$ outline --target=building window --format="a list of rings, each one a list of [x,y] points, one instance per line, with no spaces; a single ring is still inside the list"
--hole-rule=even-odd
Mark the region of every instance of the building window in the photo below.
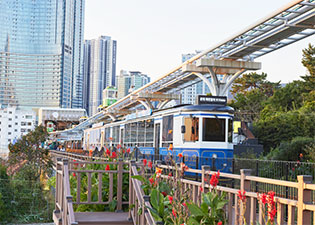
[[[15,125],[18,125],[17,121],[16,123],[15,121]]]
[[[12,114],[12,111],[9,111],[9,114]]]
[[[8,135],[11,135],[11,132],[8,132]]]
[[[27,125],[30,126],[33,124],[30,122],[28,122]]]
[[[17,132],[17,129],[13,130],[16,132]]]
[[[12,118],[7,119],[10,121],[12,121]]]
[[[26,117],[24,118],[28,119],[32,119],[32,115],[26,115]]]
[[[8,125],[9,128],[13,127],[11,126],[13,125]]]

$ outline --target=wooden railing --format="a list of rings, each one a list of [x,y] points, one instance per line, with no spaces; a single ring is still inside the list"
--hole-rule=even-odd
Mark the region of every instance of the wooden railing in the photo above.
[[[240,185],[239,189],[229,187],[221,186],[216,187],[219,193],[225,192],[228,200],[228,203],[225,208],[228,224],[241,225],[243,224],[242,214],[245,217],[247,224],[256,224],[256,221],[263,225],[263,207],[262,203],[258,201],[258,197],[257,193],[251,191],[251,184],[253,183],[274,184],[285,187],[297,188],[298,192],[298,199],[294,200],[275,196],[276,207],[277,211],[276,220],[277,224],[286,224],[291,225],[295,224],[299,225],[312,224],[312,221],[315,221],[315,206],[313,203],[309,202],[311,198],[311,191],[315,189],[315,184],[311,184],[312,178],[311,176],[298,176],[298,182],[294,182],[250,176],[251,170],[242,169],[240,175],[224,173],[220,173],[220,177],[231,182],[236,180]],[[196,204],[200,204],[201,189],[206,192],[210,191],[213,188],[207,183],[206,183],[204,178],[216,172],[217,171],[210,171],[210,166],[203,166],[201,170],[189,169],[189,172],[200,174],[201,178],[200,182],[187,179],[180,179],[184,187],[187,190],[191,200]],[[238,190],[245,191],[246,200],[246,208],[239,204]],[[162,165],[158,165],[158,167],[167,170],[174,169],[173,167]],[[162,178],[169,179],[167,175],[162,175]],[[287,209],[287,216],[285,216],[285,209]],[[297,212],[297,216],[295,216],[295,212]],[[245,213],[243,209],[246,209]]]
[[[55,203],[54,220],[55,224],[70,225],[77,224],[79,223],[75,222],[74,215],[72,197],[70,192],[69,173],[69,169],[68,160],[64,160],[58,159],[56,167],[56,184]]]
[[[139,180],[131,178],[133,176],[142,174],[143,170],[139,174],[138,168],[135,161],[133,159],[130,163],[130,167],[129,190],[129,206],[132,206],[130,210],[129,211],[129,217],[133,219],[134,224],[148,225],[161,224],[163,223],[157,222],[156,222],[153,217],[151,213],[148,209],[148,207],[153,208],[150,204],[150,200],[149,196],[146,196],[141,186],[141,182]]]
[[[73,204],[100,205],[109,205],[114,199],[117,201],[116,212],[121,212],[123,209],[123,205],[128,205],[130,201],[123,201],[123,174],[125,173],[129,174],[129,170],[124,170],[124,165],[129,165],[128,163],[124,163],[121,158],[118,162],[81,161],[68,161],[68,159],[63,159],[63,162],[60,158],[57,159],[56,172],[56,179],[55,210],[54,215],[59,214],[58,218],[61,218],[63,225],[68,224],[76,224],[73,209]],[[107,170],[103,169],[99,170],[85,169],[88,164],[114,165],[118,166],[116,170]],[[92,201],[92,174],[97,173],[97,201]],[[103,201],[103,174],[108,174],[109,193],[106,193],[106,199],[108,197],[107,201]],[[73,201],[70,189],[75,187],[71,187],[69,173],[72,177],[72,180],[75,180],[76,187],[75,201]],[[82,180],[83,174],[87,174],[87,186],[83,187],[81,180]],[[82,201],[81,196],[81,191],[83,188],[87,190],[84,193],[86,200]],[[117,188],[115,195],[114,189],[115,185]],[[115,173],[117,177],[113,178]],[[61,220],[57,223],[60,224]]]

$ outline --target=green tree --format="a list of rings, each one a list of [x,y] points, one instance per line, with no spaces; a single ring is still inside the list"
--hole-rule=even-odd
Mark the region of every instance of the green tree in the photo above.
[[[52,163],[51,159],[49,155],[49,150],[43,148],[43,144],[48,136],[48,132],[44,126],[37,126],[34,130],[30,132],[26,135],[21,137],[15,144],[9,144],[9,163],[16,165],[23,164],[24,166],[28,166],[28,174],[30,180],[39,180],[41,175],[50,172],[52,167]]]
[[[274,91],[279,88],[279,83],[273,83],[266,80],[268,74],[264,73],[260,74],[255,72],[246,74],[236,80],[232,87],[231,93],[236,97],[230,104],[233,108],[237,110],[238,114],[237,116],[244,120],[249,121],[258,121],[260,112],[264,107],[264,103],[269,97],[273,95]]]
[[[301,78],[303,78],[307,84],[307,86],[310,91],[314,91],[315,85],[315,46],[309,44],[308,48],[304,49],[303,52],[302,64],[307,68],[309,75],[301,76]]]

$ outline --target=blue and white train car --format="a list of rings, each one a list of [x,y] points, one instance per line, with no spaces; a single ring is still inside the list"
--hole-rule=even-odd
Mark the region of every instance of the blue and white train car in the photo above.
[[[153,111],[143,111],[126,116],[124,120],[107,124],[103,126],[98,126],[85,130],[84,141],[84,147],[86,150],[95,149],[99,150],[104,147],[121,145],[132,150],[137,147],[142,154],[166,156],[170,154],[176,156],[180,153],[184,154],[185,163],[190,167],[195,168],[199,168],[203,165],[210,165],[215,157],[215,163],[214,167],[219,170],[229,172],[231,167],[227,159],[233,158],[233,108],[226,106],[226,99],[221,97],[199,96],[199,100],[197,105],[181,105],[170,108]]]

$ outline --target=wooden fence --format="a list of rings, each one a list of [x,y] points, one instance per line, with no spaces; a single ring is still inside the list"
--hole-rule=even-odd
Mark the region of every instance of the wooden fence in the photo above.
[[[54,220],[55,224],[61,224],[61,220],[67,222],[62,224],[77,224],[75,221],[73,206],[74,204],[81,205],[79,204],[92,205],[108,205],[115,199],[117,202],[116,209],[117,213],[123,210],[123,205],[128,205],[129,201],[123,201],[123,174],[129,174],[129,170],[124,170],[124,165],[128,165],[128,163],[123,162],[121,158],[118,162],[104,162],[82,161],[73,161],[69,162],[67,158],[62,161],[58,157],[56,167],[56,184],[55,203]],[[113,165],[117,166],[117,170],[107,170],[103,169],[99,170],[91,170],[85,169],[85,166],[90,164]],[[104,174],[108,174],[109,180],[108,178],[109,192],[107,201],[103,201],[104,198],[103,193],[103,178]],[[97,201],[92,201],[92,174],[97,173]],[[72,175],[76,181],[76,195],[74,200],[71,194],[70,175]],[[82,178],[82,174],[87,174],[87,187],[83,187],[81,182]],[[86,189],[85,194],[86,192],[87,197],[85,201],[82,201],[81,196],[81,192],[82,188]],[[114,181],[114,173],[117,177],[117,182]],[[114,194],[114,187],[117,186],[116,194]]]
[[[76,162],[70,162],[66,159],[61,162],[59,158],[56,164],[56,205],[54,215],[61,214],[60,217],[69,224],[77,224],[74,220],[73,204],[109,204],[113,198],[117,198],[117,210],[121,210],[123,204],[130,204],[129,216],[133,219],[134,224],[160,224],[154,220],[150,212],[147,208],[150,207],[150,197],[146,196],[141,187],[141,181],[131,178],[131,176],[143,174],[143,162],[138,164],[134,161],[130,161],[129,170],[124,170],[124,165],[129,163],[121,161],[116,162],[84,161],[76,155],[70,153],[66,153],[69,159],[76,159]],[[303,175],[298,176],[298,182],[287,181],[251,176],[251,170],[242,169],[239,174],[220,173],[220,185],[216,187],[220,194],[225,192],[228,200],[225,210],[228,224],[243,225],[242,215],[246,216],[245,217],[247,224],[255,224],[258,222],[263,225],[263,206],[258,200],[257,193],[253,191],[257,185],[269,185],[274,188],[275,185],[283,188],[294,189],[298,194],[296,199],[290,199],[283,196],[275,196],[277,212],[276,219],[277,224],[299,225],[306,224],[311,224],[315,225],[315,206],[311,199],[311,195],[315,188],[315,184],[312,184],[312,177]],[[195,181],[188,179],[180,179],[184,187],[187,191],[192,201],[197,204],[200,204],[201,200],[200,186],[206,192],[210,191],[212,187],[203,179],[217,171],[210,171],[210,166],[203,166],[201,170],[191,169],[187,172],[199,174],[200,181]],[[117,170],[88,170],[83,168],[77,169],[73,165],[79,165],[98,164],[117,165]],[[91,196],[91,178],[93,173],[98,173],[98,197],[97,201],[92,201]],[[122,202],[123,173],[129,173],[129,201]],[[102,177],[108,172],[109,180],[109,192],[107,201],[103,201],[102,194]],[[82,187],[81,182],[82,173],[87,174],[87,200],[82,202],[80,191]],[[70,190],[69,174],[76,173],[76,193],[74,202]],[[246,212],[239,203],[238,190],[244,191],[247,198],[246,205]],[[117,173],[117,195],[114,197],[114,191],[113,177]],[[169,166],[158,163],[156,166],[166,171],[175,169]],[[235,189],[230,183],[237,184]],[[167,179],[167,174],[161,177]],[[142,214],[138,213],[142,210]]]
[[[220,192],[225,192],[229,203],[225,207],[228,224],[241,225],[243,224],[242,215],[245,217],[247,224],[256,224],[256,221],[263,225],[263,205],[258,200],[258,196],[256,192],[251,192],[251,185],[253,182],[258,183],[277,185],[287,187],[296,188],[298,191],[298,200],[293,200],[275,196],[276,207],[277,211],[276,220],[277,224],[285,224],[292,225],[297,223],[298,225],[315,224],[315,205],[310,201],[311,197],[311,191],[315,189],[315,184],[311,184],[312,178],[311,176],[298,176],[298,182],[294,182],[250,176],[252,170],[242,169],[240,175],[225,173],[220,173],[220,179],[225,178],[231,181],[236,179],[240,184],[240,189],[221,186],[217,186],[217,190]],[[210,191],[213,188],[207,183],[206,183],[204,178],[216,172],[217,171],[210,171],[210,166],[203,166],[201,170],[189,169],[189,172],[196,173],[201,176],[201,181],[194,181],[187,179],[180,179],[184,187],[188,192],[193,202],[200,205],[201,198],[200,200],[201,193],[200,186],[206,192]],[[239,204],[238,190],[245,191],[246,200],[246,211],[243,212],[244,207]],[[164,165],[158,165],[159,168],[166,170],[172,170],[175,168]],[[162,178],[169,179],[167,175],[162,175]],[[285,215],[285,209],[287,209],[287,218]]]

